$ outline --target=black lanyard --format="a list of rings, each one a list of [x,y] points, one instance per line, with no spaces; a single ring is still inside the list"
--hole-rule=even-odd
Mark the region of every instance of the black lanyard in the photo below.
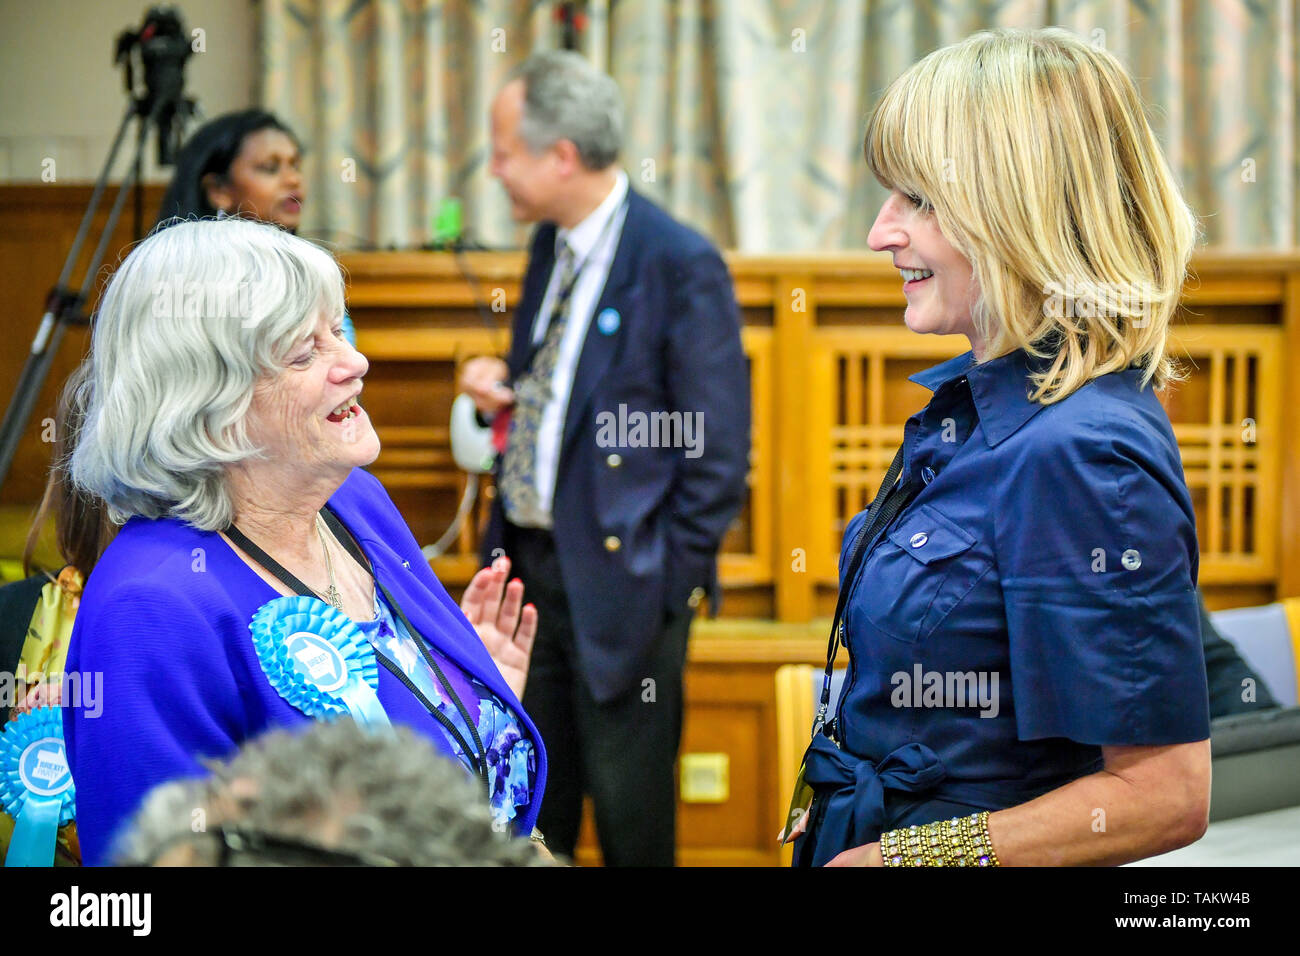
[[[899,480],[903,465],[904,451],[900,446],[883,480],[861,528],[849,550],[846,561],[846,569],[839,592],[828,645],[826,666],[819,707],[812,730],[812,736],[816,736],[822,729],[829,703],[833,669],[839,645],[845,643],[843,617],[846,603],[858,570],[878,533],[889,525],[915,494],[907,480]]]
[[[376,648],[376,655],[386,668],[416,695],[434,717],[460,746],[471,762],[474,770],[490,791],[484,748],[474,722],[470,718],[468,711],[428,648],[427,643],[410,622],[387,588],[378,580],[369,561],[347,528],[327,506],[320,514],[339,542],[352,558],[369,573],[391,608],[395,611],[437,679],[442,690],[453,704],[468,728],[474,744],[472,748],[450,719],[431,702],[402,670],[383,653]],[[233,523],[225,529],[226,535],[278,579],[301,596],[320,597],[249,539]]]

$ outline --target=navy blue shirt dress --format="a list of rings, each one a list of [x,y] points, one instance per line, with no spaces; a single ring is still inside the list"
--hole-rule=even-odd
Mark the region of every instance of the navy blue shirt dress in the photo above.
[[[870,547],[850,588],[843,618],[850,666],[832,729],[840,746],[819,734],[808,754],[807,778],[817,792],[807,834],[796,843],[796,863],[821,865],[845,849],[874,842],[888,829],[1021,804],[1102,767],[1102,745],[1166,745],[1207,739],[1209,710],[1196,587],[1198,552],[1193,510],[1169,418],[1138,369],[1103,375],[1052,406],[1030,402],[1032,359],[1020,351],[977,365],[969,352],[911,377],[935,394],[905,426],[903,474],[920,491]],[[846,553],[866,517],[854,517],[843,538]]]

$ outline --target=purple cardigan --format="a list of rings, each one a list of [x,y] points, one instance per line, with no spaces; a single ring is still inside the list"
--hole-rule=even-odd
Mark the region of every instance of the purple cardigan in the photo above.
[[[199,757],[227,757],[245,741],[270,728],[300,725],[310,720],[279,697],[262,673],[248,630],[256,608],[279,595],[233,552],[217,533],[201,531],[178,520],[133,518],[123,527],[94,570],[86,586],[70,642],[66,671],[102,675],[102,691],[94,708],[64,707],[64,731],[76,791],[78,833],[85,865],[105,865],[117,829],[134,814],[147,791],[163,781],[206,774]],[[532,832],[545,788],[547,765],[540,734],[500,674],[474,630],[431,571],[408,527],[377,478],[356,468],[330,500],[330,506],[355,537],[382,581],[419,631],[448,658],[482,683],[517,714],[537,750],[537,777],[531,800],[514,822],[521,835]],[[384,667],[379,667],[377,695],[391,720],[424,735],[438,750],[451,756],[446,734],[417,698]]]

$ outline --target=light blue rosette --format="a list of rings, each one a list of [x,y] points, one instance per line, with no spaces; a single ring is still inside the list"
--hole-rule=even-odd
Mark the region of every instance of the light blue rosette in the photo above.
[[[374,649],[348,616],[315,597],[304,596],[275,598],[260,607],[251,620],[250,630],[259,662],[271,685],[291,705],[313,719],[330,719],[349,714],[359,723],[370,728],[390,727],[390,722],[376,694],[378,683],[378,668]]]
[[[0,737],[0,798],[6,811],[15,821],[5,865],[49,867],[53,864],[58,828],[75,818],[75,788],[68,763],[60,710],[53,708],[40,708],[24,714],[6,725]]]

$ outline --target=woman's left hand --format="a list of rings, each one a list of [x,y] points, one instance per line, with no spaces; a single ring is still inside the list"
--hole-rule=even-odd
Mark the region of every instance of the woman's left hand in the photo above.
[[[871,867],[883,867],[883,860],[878,842],[849,849],[839,854],[825,865],[829,867],[848,867],[852,866]]]
[[[461,609],[478,634],[507,683],[518,699],[522,699],[538,624],[538,615],[535,606],[523,604],[524,585],[517,579],[506,584],[511,564],[508,557],[499,557],[492,565],[477,572],[465,591],[460,604]]]

